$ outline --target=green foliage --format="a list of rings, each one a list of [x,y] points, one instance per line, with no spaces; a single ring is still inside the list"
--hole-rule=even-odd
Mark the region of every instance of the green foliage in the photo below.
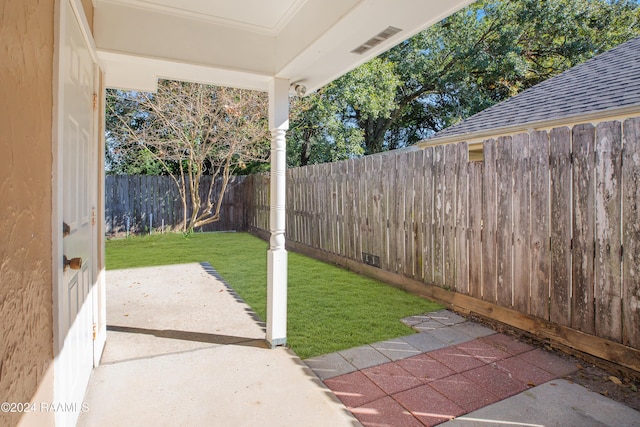
[[[353,126],[345,126],[340,118],[339,111],[340,107],[334,95],[324,88],[303,98],[291,97],[291,105],[290,128],[287,134],[287,162],[289,167],[302,166],[310,164],[344,160],[362,153],[361,145],[363,140],[363,136],[361,130]]]
[[[120,175],[161,175],[166,174],[165,168],[146,148],[127,132],[122,132],[122,120],[125,119],[128,127],[136,132],[140,131],[146,126],[150,116],[142,110],[137,92],[112,89],[106,90],[105,135],[105,165],[106,173]]]
[[[340,133],[336,126],[362,132],[362,149],[342,156],[356,156],[363,152],[368,154],[409,145],[586,60],[640,34],[640,10],[636,0],[480,0],[411,38],[327,86],[318,96],[331,105],[323,108],[332,115],[312,119],[326,122],[314,133],[313,145],[333,144],[333,139],[324,135],[331,128],[331,135]],[[297,121],[311,121],[312,113],[302,112]],[[305,144],[298,139],[305,135],[293,135],[295,150]]]
[[[396,64],[388,59],[377,57],[357,68],[329,85],[327,90],[333,100],[344,103],[342,109],[352,110],[354,115],[360,120],[365,120],[383,118],[388,118],[391,112],[396,108],[395,95],[401,84],[400,77],[395,69]]]
[[[399,319],[405,317],[439,309],[441,306],[380,282],[316,260],[289,252],[288,287],[288,343],[302,359],[413,333],[411,329],[402,324]],[[108,269],[124,268],[208,261],[256,312],[262,319],[266,319],[266,259],[267,243],[246,233],[193,233],[187,240],[179,234],[158,234],[108,241],[106,245],[106,263]]]

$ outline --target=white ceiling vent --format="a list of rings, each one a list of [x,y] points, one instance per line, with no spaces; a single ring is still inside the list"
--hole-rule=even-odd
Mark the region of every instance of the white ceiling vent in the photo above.
[[[396,27],[390,26],[384,30],[373,37],[358,47],[351,51],[352,53],[360,55],[371,49],[394,35],[398,33],[403,30]]]

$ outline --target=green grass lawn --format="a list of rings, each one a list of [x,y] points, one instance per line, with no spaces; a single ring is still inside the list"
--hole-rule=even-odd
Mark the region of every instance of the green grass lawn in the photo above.
[[[289,257],[288,284],[288,344],[302,359],[404,335],[412,334],[412,330],[398,320],[404,317],[439,309],[440,305],[392,287],[376,280],[361,276],[338,267],[290,252]],[[266,259],[267,243],[249,234],[243,233],[197,233],[186,238],[179,234],[161,234],[106,241],[106,267],[111,269],[208,261],[255,311],[262,319],[266,319]]]

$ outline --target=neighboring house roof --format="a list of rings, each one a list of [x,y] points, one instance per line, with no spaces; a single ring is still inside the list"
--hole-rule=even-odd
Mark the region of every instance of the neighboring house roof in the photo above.
[[[602,112],[635,106],[640,107],[640,36],[622,44],[558,75],[532,87],[509,99],[486,109],[457,124],[443,130],[422,143],[428,145],[437,143],[439,139],[480,133],[480,132],[547,122],[582,116],[592,113]]]

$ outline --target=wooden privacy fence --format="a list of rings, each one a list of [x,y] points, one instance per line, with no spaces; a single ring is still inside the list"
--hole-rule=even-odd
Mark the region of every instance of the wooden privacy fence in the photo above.
[[[159,231],[180,230],[184,219],[182,202],[176,184],[170,176],[131,176],[107,175],[105,185],[105,217],[107,234],[136,233]],[[244,176],[231,177],[224,198],[219,221],[202,227],[202,231],[239,230],[246,230],[245,193],[242,188],[245,178]],[[206,203],[207,192],[212,176],[203,176],[200,187],[200,196],[203,204]],[[217,195],[220,188],[220,181],[214,187],[213,195]]]
[[[532,316],[549,322],[640,350],[640,117],[626,121],[561,127],[548,131],[534,131],[485,141],[483,162],[469,162],[466,142],[395,154],[378,155],[335,163],[287,170],[287,237],[290,242],[313,247],[334,257],[366,264]],[[258,230],[268,230],[268,175],[251,176],[252,205],[249,226]]]

